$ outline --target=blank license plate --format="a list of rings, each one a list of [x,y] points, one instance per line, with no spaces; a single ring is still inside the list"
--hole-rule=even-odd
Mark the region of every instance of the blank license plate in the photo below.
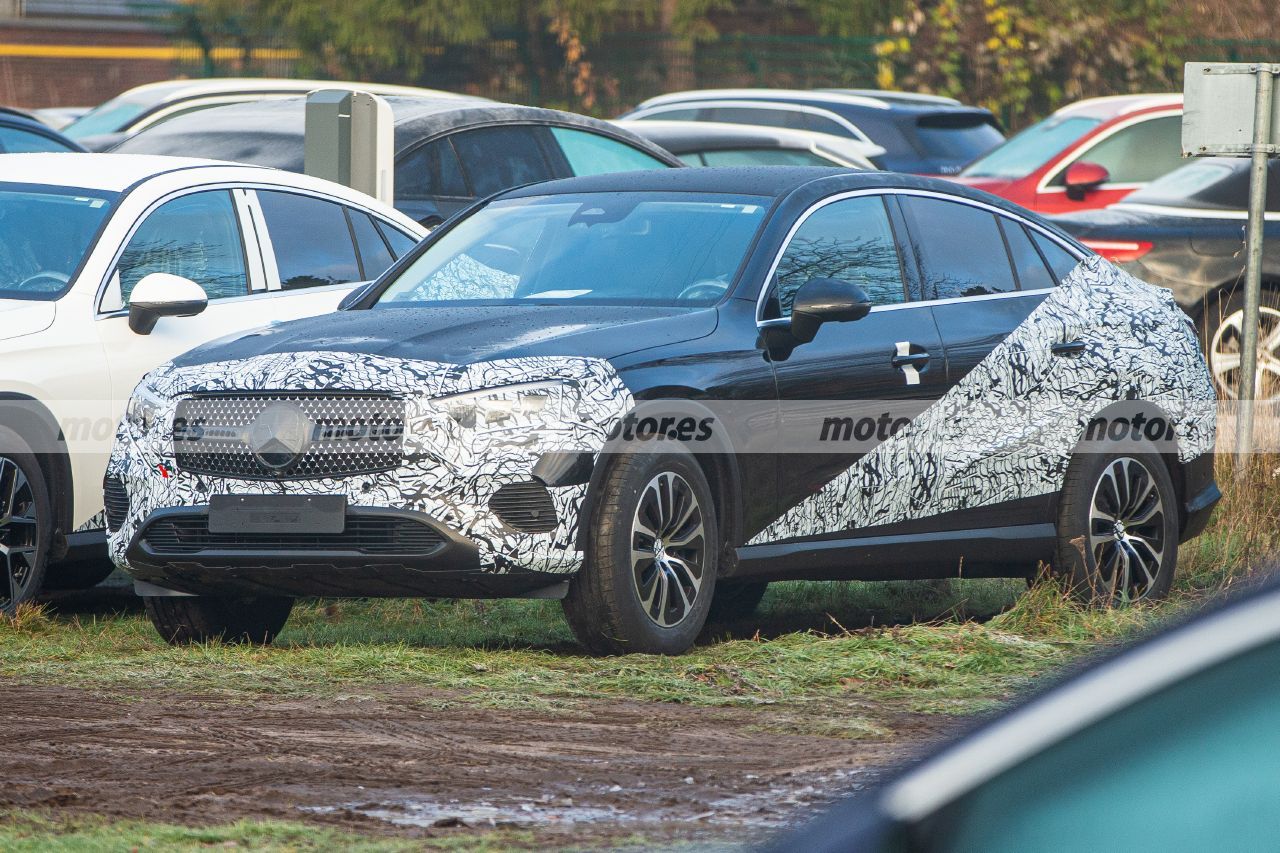
[[[347,496],[337,495],[305,496],[260,495],[218,495],[211,497],[208,520],[209,532],[216,534],[339,534],[344,531]]]

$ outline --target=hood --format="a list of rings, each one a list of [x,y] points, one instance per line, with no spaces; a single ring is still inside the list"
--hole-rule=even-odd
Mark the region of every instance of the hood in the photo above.
[[[461,365],[485,361],[532,356],[571,356],[607,359],[648,348],[695,339],[709,334],[716,328],[717,311],[633,306],[518,305],[514,306],[419,307],[348,311],[273,325],[220,339],[195,349],[173,361],[179,367],[293,352],[328,352],[362,354]]]
[[[0,299],[0,340],[11,339],[34,334],[43,331],[52,325],[56,312],[56,303],[49,301],[37,301]]]

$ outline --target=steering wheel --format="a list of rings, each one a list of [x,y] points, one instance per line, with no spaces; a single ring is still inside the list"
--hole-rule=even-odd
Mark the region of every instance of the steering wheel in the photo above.
[[[55,271],[42,270],[24,279],[17,284],[15,290],[24,290],[28,289],[28,285],[43,280],[49,280],[55,282],[60,285],[66,285],[69,281],[69,276],[63,273]],[[33,287],[29,289],[39,292],[49,292],[48,288]]]
[[[677,301],[708,301],[719,298],[727,290],[728,282],[717,279],[705,279],[693,283],[682,290],[677,297]]]

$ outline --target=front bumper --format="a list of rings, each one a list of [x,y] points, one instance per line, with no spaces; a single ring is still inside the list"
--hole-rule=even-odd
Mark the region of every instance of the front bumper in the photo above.
[[[126,548],[128,571],[135,580],[178,593],[226,595],[230,593],[346,597],[506,597],[523,595],[563,582],[563,576],[513,567],[502,574],[483,571],[477,544],[425,514],[413,511],[370,507],[349,507],[346,514],[347,530],[343,535],[298,537],[290,533],[222,536],[208,533],[208,506],[157,509],[139,527]]]

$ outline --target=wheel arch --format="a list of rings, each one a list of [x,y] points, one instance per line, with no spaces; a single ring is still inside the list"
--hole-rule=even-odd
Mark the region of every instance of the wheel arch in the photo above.
[[[1123,419],[1130,419],[1135,415],[1141,413],[1147,421],[1159,419],[1168,424],[1176,423],[1175,418],[1160,405],[1147,399],[1115,401],[1093,414],[1083,428],[1072,451],[1072,458],[1079,452],[1079,448],[1089,440],[1089,432],[1092,425],[1099,420],[1109,421]],[[1179,531],[1187,522],[1187,480],[1185,467],[1180,457],[1181,446],[1176,432],[1170,429],[1168,437],[1156,444],[1155,450],[1163,462],[1174,486],[1178,511]],[[1060,492],[1053,497],[1053,514],[1056,519],[1059,510]]]
[[[731,448],[723,447],[717,450],[701,451],[689,445],[672,443],[672,451],[690,453],[708,481],[713,497],[724,550],[720,559],[732,559],[735,545],[743,533],[743,511],[741,502],[736,497],[742,493],[741,473]],[[580,507],[576,546],[581,550],[586,550],[586,538],[590,533],[591,519],[599,502],[600,491],[611,464],[612,455],[606,451],[600,454],[593,468],[586,494]],[[649,394],[649,399],[678,400],[683,411],[703,412],[706,416],[714,418],[714,413],[696,399],[693,389],[678,388],[674,389],[660,389]],[[621,420],[636,412],[634,408],[620,416]],[[729,568],[722,563],[722,572]],[[637,401],[639,407],[646,401]]]
[[[60,544],[58,539],[70,532],[74,510],[73,476],[64,436],[56,418],[44,404],[30,396],[11,392],[0,392],[0,424],[18,433],[34,452],[44,474],[56,520],[54,558],[58,557],[60,548],[65,546],[65,538]]]

